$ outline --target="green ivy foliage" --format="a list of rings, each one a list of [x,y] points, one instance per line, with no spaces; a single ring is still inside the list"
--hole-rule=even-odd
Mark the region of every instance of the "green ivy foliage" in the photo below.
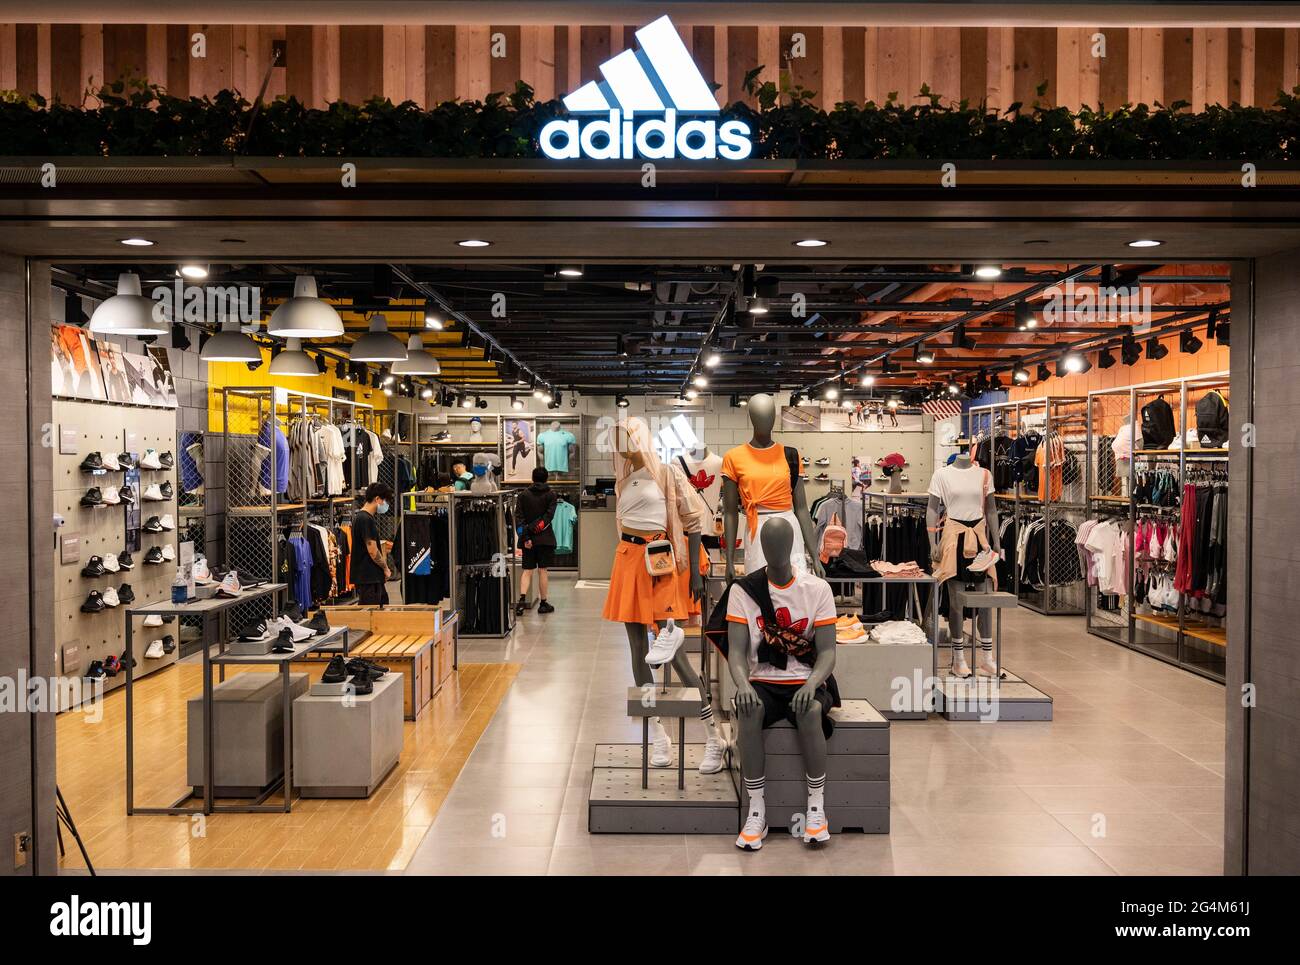
[[[511,93],[492,93],[481,101],[450,101],[426,108],[375,97],[362,104],[334,103],[323,109],[310,108],[291,96],[256,105],[228,89],[212,97],[174,98],[161,88],[138,79],[116,81],[95,92],[99,106],[82,107],[9,91],[0,92],[0,155],[34,157],[72,156],[489,158],[516,159],[540,157],[534,134],[551,118],[564,114],[560,101],[537,102],[530,86],[519,82]],[[844,160],[935,160],[1294,161],[1300,159],[1300,87],[1279,94],[1272,108],[1215,105],[1195,114],[1186,102],[1126,105],[1113,110],[1086,106],[1077,112],[1040,103],[1014,104],[1000,112],[966,102],[946,102],[923,85],[919,103],[902,104],[894,91],[882,104],[843,102],[826,111],[813,105],[814,92],[797,86],[757,81],[758,67],[744,81],[757,106],[741,102],[727,106],[726,113],[750,122],[757,158]]]

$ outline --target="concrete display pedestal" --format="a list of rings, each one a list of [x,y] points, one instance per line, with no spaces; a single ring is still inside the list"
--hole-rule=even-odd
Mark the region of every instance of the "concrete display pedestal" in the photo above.
[[[848,830],[887,834],[889,829],[890,783],[889,760],[889,722],[869,702],[859,699],[843,699],[843,706],[832,711],[836,726],[828,745],[825,805],[833,834]],[[771,829],[799,827],[807,805],[806,776],[794,726],[784,721],[764,731],[765,765],[765,799],[768,824]],[[732,773],[743,816],[750,804],[742,782],[740,753],[734,753]]]
[[[296,698],[293,705],[293,781],[300,795],[305,798],[366,798],[373,793],[397,764],[403,745],[403,675],[391,672],[373,683],[373,693],[349,697],[305,695]]]
[[[737,834],[739,829],[737,795],[726,771],[711,775],[700,775],[698,770],[704,744],[676,745],[675,750],[685,766],[684,787],[678,788],[678,768],[652,768],[648,775],[648,787],[642,787],[641,746],[636,744],[601,744],[596,746],[592,781],[588,803],[588,831],[593,833],[690,834]]]
[[[248,672],[234,676],[212,688],[213,722],[214,792],[219,797],[256,797],[282,777],[284,770],[283,747],[283,682],[279,674]],[[203,788],[203,702],[201,696],[187,700],[187,781],[199,795]],[[291,674],[290,693],[294,697],[307,692],[309,680],[306,674]]]
[[[834,675],[843,700],[865,700],[883,716],[889,719],[925,719],[931,699],[929,680],[934,667],[934,647],[929,644],[877,644],[869,643],[837,645]]]

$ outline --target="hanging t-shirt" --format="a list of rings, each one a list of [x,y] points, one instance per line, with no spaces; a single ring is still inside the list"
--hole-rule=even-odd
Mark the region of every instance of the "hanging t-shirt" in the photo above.
[[[1040,501],[1061,499],[1063,484],[1063,470],[1065,462],[1065,450],[1061,438],[1054,434],[1038,447],[1034,457],[1035,465],[1039,468],[1037,494]]]
[[[747,442],[728,450],[723,459],[722,475],[736,483],[747,518],[749,536],[752,540],[758,532],[758,511],[760,507],[781,511],[794,509],[789,467],[783,446],[775,443],[764,449],[758,449]]]
[[[780,587],[769,580],[768,588],[776,621],[781,628],[793,631],[811,642],[817,627],[834,625],[837,617],[833,595],[829,582],[810,573],[796,571],[790,583]],[[736,582],[728,595],[727,621],[747,624],[749,632],[749,680],[777,684],[802,684],[811,674],[812,666],[792,656],[787,656],[787,665],[783,670],[757,660],[758,646],[763,639],[764,623],[760,608]]]
[[[269,448],[274,445],[275,474],[275,493],[287,493],[290,464],[289,447],[287,438],[276,422],[274,429],[274,441],[272,441],[272,420],[264,421],[257,440],[261,445]],[[271,489],[270,477],[272,456],[268,453],[262,465],[259,480],[264,489]]]
[[[572,553],[574,546],[573,534],[577,518],[577,511],[571,503],[564,499],[560,499],[556,505],[552,521],[552,527],[555,537],[555,548],[557,554]]]
[[[707,449],[704,458],[697,459],[688,454],[683,454],[680,458],[685,465],[685,472],[691,485],[700,495],[706,504],[711,515],[716,515],[720,509],[720,495],[723,472],[723,458]]]
[[[966,521],[982,519],[985,515],[985,502],[993,488],[992,477],[988,470],[972,463],[969,467],[963,469],[954,464],[941,467],[932,474],[927,494],[937,497],[943,503],[945,512],[949,518]]]
[[[544,467],[550,472],[569,473],[569,445],[576,445],[576,438],[572,433],[562,428],[557,430],[552,429],[539,434],[536,442],[543,447]]]

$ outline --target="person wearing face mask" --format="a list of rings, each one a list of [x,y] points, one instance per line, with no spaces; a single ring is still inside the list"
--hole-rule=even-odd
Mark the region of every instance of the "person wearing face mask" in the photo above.
[[[376,482],[369,485],[364,492],[364,502],[352,518],[352,554],[350,568],[352,582],[356,585],[359,603],[363,605],[383,605],[389,602],[384,582],[391,577],[391,572],[385,560],[393,544],[380,538],[376,517],[388,513],[395,498],[392,488],[385,483]]]

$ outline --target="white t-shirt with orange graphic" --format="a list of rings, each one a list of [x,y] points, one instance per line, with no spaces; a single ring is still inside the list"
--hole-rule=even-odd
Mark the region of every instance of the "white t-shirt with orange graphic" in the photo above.
[[[833,595],[828,582],[810,573],[796,571],[790,583],[780,587],[769,580],[768,587],[777,622],[783,628],[792,630],[812,642],[817,627],[834,625],[837,618]],[[763,639],[763,619],[759,607],[739,584],[733,584],[728,597],[727,621],[747,624],[749,631],[749,680],[777,684],[802,684],[811,675],[812,665],[792,656],[787,658],[787,667],[779,669],[767,663],[760,663],[757,656],[758,648]]]

